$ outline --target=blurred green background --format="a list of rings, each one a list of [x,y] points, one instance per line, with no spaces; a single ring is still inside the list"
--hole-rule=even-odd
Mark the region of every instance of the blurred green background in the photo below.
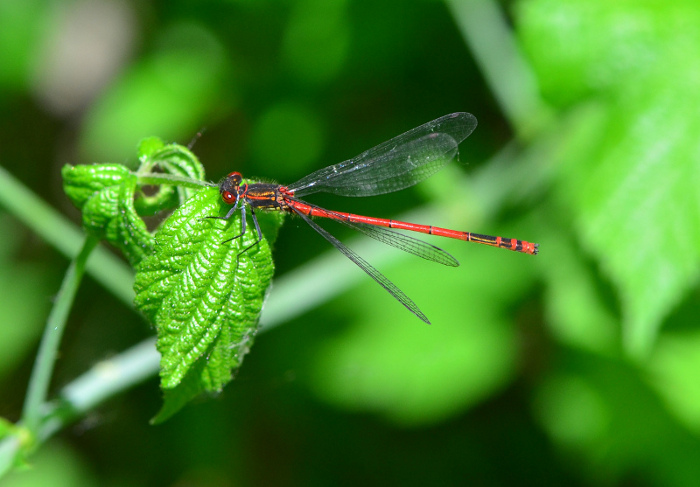
[[[534,257],[432,238],[461,261],[462,267],[446,269],[364,241],[328,225],[412,297],[434,323],[426,327],[299,220],[288,218],[275,245],[277,279],[262,318],[263,331],[238,375],[221,396],[191,405],[161,427],[147,424],[161,404],[156,378],[111,400],[39,449],[29,471],[16,472],[2,485],[213,485],[697,485],[700,478],[700,306],[697,287],[700,250],[700,10],[695,0],[650,1],[548,0],[513,1],[258,0],[138,2],[123,0],[1,0],[0,5],[0,152],[1,180],[11,176],[76,223],[79,216],[61,191],[60,168],[67,163],[115,162],[135,166],[138,140],[150,135],[193,146],[214,182],[231,170],[286,184],[316,169],[340,161],[447,112],[470,111],[480,126],[461,146],[460,160],[414,189],[372,199],[314,198],[313,202],[339,210],[415,221],[539,242],[541,255]],[[27,226],[27,219],[5,199],[0,217],[0,416],[17,420],[42,327],[67,264],[66,257]],[[117,354],[152,334],[146,321],[87,276],[72,312],[53,384],[56,391],[103,358]]]

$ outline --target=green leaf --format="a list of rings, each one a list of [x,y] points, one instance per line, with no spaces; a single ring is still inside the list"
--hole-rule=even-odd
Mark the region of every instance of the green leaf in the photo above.
[[[590,473],[591,484],[621,485],[631,472],[648,479],[659,479],[658,485],[693,486],[700,475],[700,465],[697,461],[698,443],[696,434],[682,427],[667,404],[660,400],[658,392],[650,387],[650,379],[664,380],[669,377],[651,377],[634,364],[614,358],[602,360],[599,355],[569,352],[552,357],[557,367],[538,376],[532,408],[533,414],[543,428],[553,446],[575,454],[579,467]],[[666,384],[669,388],[688,385],[677,382]],[[682,353],[689,352],[692,346],[687,348]]]
[[[673,414],[687,427],[697,435],[700,431],[700,384],[697,379],[700,369],[700,332],[695,329],[664,333],[660,338],[659,345],[655,350],[648,364],[648,378],[666,404],[669,411]]]
[[[671,81],[679,72],[698,71],[698,63],[687,62],[700,56],[700,31],[696,28],[700,20],[700,11],[695,0],[674,0],[663,2],[652,0],[630,0],[615,2],[604,0],[532,0],[517,3],[518,35],[531,64],[536,71],[541,89],[548,100],[561,106],[570,104],[596,93],[626,90],[661,69]]]
[[[144,138],[140,141],[138,149],[138,156],[140,161],[144,164],[148,161],[152,159],[154,154],[156,154],[165,147],[165,142],[161,138],[154,136]]]
[[[582,161],[579,155],[569,154],[581,167],[587,166],[587,171],[573,171],[563,174],[578,215],[576,221],[580,233],[589,249],[597,255],[604,269],[618,288],[623,306],[623,332],[627,351],[638,357],[648,354],[664,318],[696,281],[700,267],[700,251],[696,243],[700,238],[700,207],[697,189],[700,185],[700,148],[694,134],[700,133],[700,121],[694,113],[700,98],[679,100],[675,89],[668,86],[657,86],[654,93],[638,93],[622,99],[612,110],[606,125],[606,136],[591,159]]]
[[[192,398],[204,392],[217,393],[232,379],[232,373],[239,367],[253,340],[265,294],[274,270],[268,240],[264,237],[256,246],[257,234],[252,224],[248,224],[245,235],[227,242],[241,232],[241,221],[238,214],[226,221],[206,217],[221,215],[231,207],[222,205],[217,189],[202,189],[176,210],[157,232],[154,253],[138,265],[135,284],[136,305],[156,327],[158,336],[157,347],[161,354],[161,386],[165,393],[165,404],[154,421],[159,422],[168,418]],[[257,212],[267,237],[275,234],[284,216],[280,212]],[[245,253],[240,251],[252,245]]]
[[[156,137],[150,137],[142,140],[138,151],[140,163],[138,174],[140,175],[153,173],[157,169],[175,176],[185,177],[200,181],[205,180],[205,171],[203,166],[195,155],[186,147],[176,144],[167,145],[160,139]],[[175,207],[183,203],[194,194],[196,190],[183,186],[164,184],[160,184],[157,191],[152,196],[140,191],[134,205],[139,215],[153,215],[160,211]]]
[[[134,196],[138,179],[126,167],[115,164],[95,164],[78,166],[66,165],[62,170],[65,192],[82,213],[83,226],[87,232],[114,245],[120,249],[133,265],[149,254],[153,244],[153,237],[148,231],[145,224],[134,208]]]
[[[158,138],[152,137],[143,140],[139,149],[140,168],[135,174],[120,164],[101,164],[74,166],[66,165],[62,171],[65,192],[77,207],[82,210],[83,225],[87,232],[107,241],[121,250],[133,266],[151,253],[154,241],[141,216],[152,215],[180,205],[196,191],[189,186],[178,185],[179,180],[168,184],[167,176],[158,175],[159,171],[176,177],[202,181],[206,178],[204,168],[195,155],[185,147],[175,144],[166,145]],[[148,195],[141,189],[154,179],[153,173],[160,177],[156,181],[158,187],[154,194]]]
[[[44,485],[55,487],[80,486],[85,487],[97,487],[101,484],[92,471],[85,467],[85,461],[75,450],[58,441],[44,443],[37,451],[32,453],[30,462],[21,457],[17,459],[12,470],[7,476],[3,476],[3,487],[24,487]]]
[[[562,200],[574,216],[573,222],[583,246],[595,257],[620,294],[623,316],[623,338],[627,352],[638,358],[648,355],[663,320],[696,281],[700,272],[700,248],[695,244],[700,238],[700,149],[696,134],[700,133],[700,119],[696,116],[700,98],[696,83],[700,76],[700,65],[687,60],[700,58],[700,13],[695,2],[680,0],[669,2],[633,2],[588,1],[554,2],[550,0],[526,2],[521,12],[520,32],[548,98],[567,105],[596,95],[598,111],[588,130],[589,137],[563,148],[559,165]]]
[[[26,91],[36,73],[37,65],[40,59],[37,55],[42,41],[46,42],[46,34],[49,28],[51,16],[56,14],[47,8],[45,2],[38,0],[30,0],[21,2],[0,2],[0,43],[3,47],[2,63],[0,63],[0,89],[3,93],[3,99],[11,93],[21,93]]]
[[[252,342],[264,296],[273,272],[269,245],[264,238],[259,244],[256,229],[250,226],[242,238],[237,238],[241,223],[238,215],[226,221],[205,218],[217,214],[223,209],[218,191],[210,187],[203,191],[204,168],[191,151],[177,144],[165,145],[159,138],[143,139],[139,149],[140,168],[134,173],[120,165],[65,166],[63,170],[65,191],[82,212],[86,231],[119,247],[137,269],[136,284],[136,305],[158,329],[158,348],[162,357],[162,387],[166,391],[164,408],[155,420],[160,422],[173,414],[192,398],[203,392],[218,392],[231,378],[232,371],[238,367]],[[182,205],[163,225],[154,237],[149,233],[140,215],[153,215],[178,204]],[[275,238],[283,214],[271,216],[260,215],[260,226],[268,237]],[[141,188],[156,184],[159,188],[152,194]]]
[[[547,255],[550,262],[556,262],[556,265],[544,265],[540,267],[547,281],[545,314],[551,333],[561,344],[603,354],[615,354],[619,349],[619,324],[616,316],[606,305],[597,288],[595,276],[584,257],[571,237],[571,232],[562,232],[563,223],[551,221],[552,209],[548,208],[545,218],[541,218],[538,227],[538,239],[547,243]],[[553,227],[558,224],[558,228]]]

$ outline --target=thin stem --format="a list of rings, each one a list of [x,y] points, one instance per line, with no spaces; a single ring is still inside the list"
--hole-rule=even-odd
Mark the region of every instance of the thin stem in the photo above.
[[[22,422],[29,431],[36,435],[40,423],[43,404],[45,403],[57,353],[69,312],[84,272],[87,258],[99,242],[96,238],[88,236],[85,240],[82,249],[78,255],[71,263],[67,271],[46,325],[30,380],[22,417]]]
[[[160,356],[155,348],[155,337],[145,340],[118,355],[97,364],[88,371],[63,388],[59,395],[59,399],[47,404],[40,404],[41,414],[38,430],[32,429],[32,439],[34,448],[72,422],[81,417],[105,400],[157,374],[159,367]],[[26,442],[21,435],[9,435],[0,441],[0,478],[12,468],[20,451],[26,448]]]
[[[155,338],[149,338],[123,352],[118,355],[99,363],[65,387],[59,394],[59,400],[55,402],[45,414],[38,435],[39,441],[44,441],[71,422],[87,413],[105,400],[147,379],[156,375],[159,369],[160,356],[155,347]]]
[[[14,467],[18,453],[23,449],[22,439],[17,435],[6,435],[0,442],[0,478],[1,478]]]
[[[145,173],[147,174],[134,173],[138,178],[138,183],[144,185],[144,184],[153,185],[175,185],[195,189],[199,189],[203,187],[216,187],[214,183],[198,180],[186,177],[163,173]]]
[[[540,96],[535,76],[525,60],[500,8],[495,0],[448,0],[447,3],[463,36],[501,108],[520,138],[528,139],[538,132],[549,119],[549,109]]]
[[[42,238],[70,259],[74,258],[80,250],[84,236],[82,230],[28,189],[12,175],[0,166],[0,204]],[[126,264],[101,246],[96,248],[88,263],[87,270],[90,275],[129,307],[133,304],[133,272]]]

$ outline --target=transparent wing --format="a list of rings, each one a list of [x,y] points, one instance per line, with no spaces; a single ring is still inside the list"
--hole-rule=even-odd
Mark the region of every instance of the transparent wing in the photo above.
[[[341,214],[336,216],[338,217],[333,219],[378,241],[398,249],[412,254],[421,258],[447,266],[458,267],[459,263],[454,257],[445,250],[416,238],[385,227],[376,226],[363,223],[351,222],[343,218]],[[328,210],[324,212],[334,213]]]
[[[289,190],[294,192],[295,196],[302,196],[318,192],[325,192],[345,196],[370,196],[397,191],[411,186],[431,176],[454,158],[458,151],[458,145],[471,134],[477,124],[476,118],[468,113],[463,112],[447,115],[422,125],[366,151],[354,158],[319,170],[288,186]]]
[[[347,257],[371,277],[403,305],[424,322],[431,324],[427,317],[410,298],[403,293],[398,287],[376,269],[332,235],[313,221],[310,217],[291,207],[295,213],[305,220],[308,224]]]

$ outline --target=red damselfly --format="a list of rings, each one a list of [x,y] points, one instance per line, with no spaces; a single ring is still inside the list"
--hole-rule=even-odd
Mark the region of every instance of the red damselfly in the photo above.
[[[431,323],[416,304],[385,276],[310,218],[320,217],[338,221],[377,240],[428,260],[451,266],[460,265],[454,257],[440,248],[390,229],[406,230],[484,244],[533,255],[538,254],[538,244],[515,239],[464,232],[431,226],[328,210],[303,201],[299,197],[321,192],[345,196],[363,197],[393,192],[412,186],[434,174],[457,155],[459,144],[472,133],[477,124],[476,118],[468,113],[454,113],[424,124],[367,151],[352,159],[319,170],[288,186],[264,183],[244,184],[240,173],[232,172],[218,184],[223,201],[233,206],[224,217],[212,218],[229,219],[238,208],[241,212],[241,233],[234,239],[244,235],[246,228],[246,206],[250,208],[251,216],[259,240],[241,252],[246,251],[261,241],[262,235],[255,210],[281,210],[297,215],[370,276],[402,304],[423,321]]]

